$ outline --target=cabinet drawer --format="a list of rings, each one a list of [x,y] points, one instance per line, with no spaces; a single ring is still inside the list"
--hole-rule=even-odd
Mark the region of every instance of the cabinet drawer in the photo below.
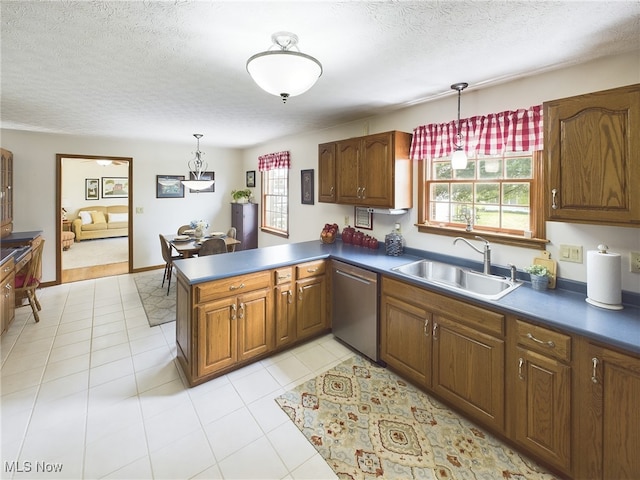
[[[15,264],[14,263],[14,259],[15,258],[11,257],[3,264],[1,270],[0,279],[3,280],[10,274],[14,271]]]
[[[322,275],[325,273],[325,260],[319,260],[317,261],[307,262],[296,266],[296,279],[302,279]]]
[[[278,285],[281,284],[290,283],[293,279],[293,267],[285,267],[274,270],[274,284]]]
[[[271,271],[263,271],[241,276],[232,277],[214,281],[200,285],[195,286],[195,303],[201,303],[206,302],[211,300],[241,293],[270,286]]]
[[[543,327],[533,325],[523,321],[516,320],[517,336],[517,340],[519,344],[529,349],[558,359],[569,363],[571,359],[571,336],[556,332]]]

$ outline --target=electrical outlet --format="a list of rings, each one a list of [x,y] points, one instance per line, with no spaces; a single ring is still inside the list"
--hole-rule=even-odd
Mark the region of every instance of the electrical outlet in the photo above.
[[[636,252],[632,251],[630,253],[630,272],[635,273],[640,273],[640,252]]]
[[[143,214],[144,212],[144,211],[143,207],[136,207],[135,212],[136,210],[136,214]]]
[[[344,218],[344,225],[349,225],[349,218],[350,218],[347,214]]]
[[[583,263],[583,247],[578,245],[565,245],[561,244],[559,247],[560,252],[559,261],[578,263]]]

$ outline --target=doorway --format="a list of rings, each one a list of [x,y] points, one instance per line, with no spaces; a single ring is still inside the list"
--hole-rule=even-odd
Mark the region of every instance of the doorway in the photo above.
[[[56,242],[58,246],[56,258],[56,284],[72,282],[128,273],[132,272],[133,258],[132,185],[133,159],[129,157],[100,156],[68,154],[56,154],[56,205],[57,217]],[[79,211],[84,211],[85,222],[92,223],[94,218],[98,221],[88,228],[80,225]],[[113,223],[103,229],[98,226],[105,222],[109,223],[110,218]],[[70,241],[70,234],[65,232],[73,232],[77,237]]]

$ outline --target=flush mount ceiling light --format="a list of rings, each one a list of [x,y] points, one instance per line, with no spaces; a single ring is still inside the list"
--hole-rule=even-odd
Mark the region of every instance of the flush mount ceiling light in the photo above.
[[[451,89],[458,91],[458,100],[457,123],[457,131],[458,143],[454,143],[455,150],[451,158],[451,165],[453,169],[465,169],[467,165],[467,157],[462,146],[462,135],[460,129],[460,105],[461,91],[468,87],[468,83],[461,82],[451,85]]]
[[[197,149],[195,153],[195,158],[189,161],[188,164],[190,171],[190,175],[195,178],[188,180],[182,180],[183,185],[193,190],[204,190],[212,186],[214,182],[213,180],[206,180],[202,177],[208,166],[206,162],[203,162],[201,158],[202,154],[199,147],[200,138],[204,135],[200,134],[192,134],[197,140]]]
[[[246,69],[258,86],[270,94],[281,97],[284,104],[289,97],[302,94],[313,86],[322,73],[322,66],[318,60],[311,56],[300,52],[297,46],[298,36],[289,32],[276,32],[271,37],[273,44],[268,50],[254,55],[249,58],[246,65]],[[293,47],[296,51],[292,51]]]

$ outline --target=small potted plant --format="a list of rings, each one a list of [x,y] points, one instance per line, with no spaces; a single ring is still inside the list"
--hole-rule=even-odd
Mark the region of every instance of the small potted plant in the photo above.
[[[552,274],[545,266],[533,264],[523,269],[530,274],[532,285],[533,288],[537,290],[546,290],[548,287],[549,280],[552,276]]]
[[[251,197],[252,193],[250,189],[243,189],[241,190],[233,190],[231,193],[232,197],[236,203],[247,203]]]

